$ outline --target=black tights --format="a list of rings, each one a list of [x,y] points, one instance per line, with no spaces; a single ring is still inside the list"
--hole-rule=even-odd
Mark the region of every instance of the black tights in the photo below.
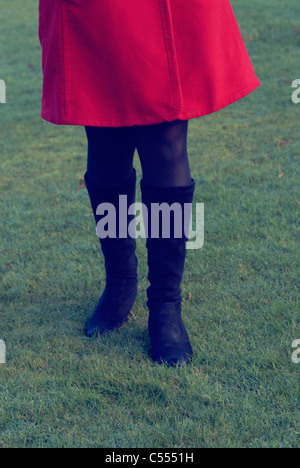
[[[165,122],[161,124],[146,126],[120,127],[85,127],[88,140],[88,151],[87,176],[92,186],[100,189],[117,186],[126,180],[132,175],[134,154],[137,149],[141,163],[144,182],[149,186],[160,187],[185,186],[191,184],[191,177],[187,147],[188,120],[176,120],[171,122]]]

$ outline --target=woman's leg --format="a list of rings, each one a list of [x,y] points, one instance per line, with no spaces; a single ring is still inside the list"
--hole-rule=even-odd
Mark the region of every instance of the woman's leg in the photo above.
[[[157,125],[136,127],[136,140],[137,148],[141,162],[144,182],[149,185],[157,187],[163,187],[184,186],[190,184],[191,180],[191,176],[188,156],[187,143],[188,121],[182,121],[176,120],[172,122],[166,122]]]
[[[88,143],[87,177],[91,185],[98,188],[108,188],[117,186],[128,179],[133,174],[133,160],[135,149],[134,133],[132,127],[122,127],[118,128],[106,127],[85,127]]]
[[[86,127],[88,142],[88,156],[87,171],[85,175],[85,180],[97,226],[107,213],[104,209],[101,215],[97,214],[97,208],[104,203],[112,205],[115,210],[115,215],[114,229],[116,237],[111,233],[106,237],[100,235],[100,241],[105,260],[106,276],[106,287],[92,316],[87,323],[86,334],[90,337],[98,333],[106,333],[118,328],[126,321],[137,295],[137,259],[135,254],[136,246],[135,240],[130,237],[123,238],[119,236],[119,195],[126,195],[128,206],[135,202],[136,175],[133,163],[135,144],[131,127],[112,128],[96,127]],[[133,218],[128,217],[128,224]]]
[[[149,310],[149,330],[152,347],[152,358],[157,362],[172,365],[179,365],[189,362],[193,353],[189,338],[181,317],[181,286],[186,254],[186,244],[187,238],[185,228],[189,223],[189,218],[184,217],[185,204],[192,205],[195,183],[191,176],[188,158],[187,145],[187,137],[188,121],[176,121],[147,127],[137,127],[136,131],[137,135],[136,141],[143,171],[143,178],[141,182],[142,202],[147,207],[148,215],[148,236],[147,241],[149,273],[148,277],[150,285],[147,291],[148,299],[147,303]],[[159,220],[159,234],[152,237],[151,232],[153,222],[151,215],[153,204],[164,204],[170,207],[176,203],[181,209],[180,226],[175,226],[175,215],[172,217],[169,210],[170,234],[167,238],[162,235],[162,223],[166,221],[167,211]],[[179,237],[177,228],[182,229]]]

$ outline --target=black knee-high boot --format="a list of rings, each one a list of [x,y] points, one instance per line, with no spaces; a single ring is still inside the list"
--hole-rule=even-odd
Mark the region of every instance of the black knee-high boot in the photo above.
[[[119,195],[126,195],[128,207],[135,202],[136,180],[136,172],[133,168],[133,173],[131,177],[121,185],[116,187],[100,190],[91,186],[88,180],[87,173],[85,175],[85,182],[89,195],[95,219],[97,224],[103,216],[96,215],[97,207],[103,203],[110,203],[115,207],[116,213],[116,238],[100,238],[101,246],[105,261],[106,277],[106,287],[92,316],[89,320],[86,326],[86,334],[89,338],[98,333],[103,334],[121,327],[128,317],[137,295],[137,268],[138,262],[135,254],[136,246],[136,240],[129,236],[122,238],[119,235]],[[133,216],[128,216],[128,223],[122,227],[128,229],[128,224],[133,218]]]
[[[186,242],[188,238],[185,234],[184,225],[189,223],[191,210],[184,223],[184,203],[192,204],[195,186],[195,182],[192,178],[190,185],[181,187],[158,188],[147,186],[141,179],[142,202],[146,205],[148,213],[148,234],[147,241],[149,273],[148,277],[150,285],[147,291],[148,299],[147,303],[149,310],[149,331],[152,348],[152,359],[160,364],[165,363],[169,365],[179,365],[190,362],[193,353],[189,338],[181,317],[181,286],[186,254]],[[167,203],[169,207],[174,203],[180,204],[182,215],[181,220],[177,222],[176,227],[181,222],[182,236],[176,239],[179,234],[175,235],[174,218],[171,223],[169,239],[162,236],[162,224],[160,219],[159,233],[158,238],[151,237],[151,230],[153,223],[151,219],[151,205],[155,203]]]

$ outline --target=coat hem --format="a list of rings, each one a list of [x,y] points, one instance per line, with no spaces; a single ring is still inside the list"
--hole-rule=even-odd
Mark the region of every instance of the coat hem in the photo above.
[[[260,80],[256,77],[251,83],[235,92],[224,100],[210,109],[201,107],[197,107],[189,111],[180,111],[172,116],[172,118],[164,118],[156,116],[145,116],[142,118],[118,120],[105,120],[101,119],[97,120],[81,119],[74,119],[70,118],[68,119],[58,118],[42,110],[41,115],[42,119],[50,123],[57,125],[90,126],[95,127],[126,127],[137,126],[152,125],[175,120],[185,120],[202,117],[219,111],[224,108],[248,95],[261,85]],[[144,123],[140,123],[142,119]]]

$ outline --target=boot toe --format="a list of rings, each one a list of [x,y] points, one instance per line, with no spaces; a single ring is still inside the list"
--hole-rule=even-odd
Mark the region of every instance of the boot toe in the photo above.
[[[129,316],[137,295],[137,280],[109,279],[104,292],[100,299],[96,308],[93,314],[87,322],[85,332],[86,336],[91,338],[96,335],[102,335],[109,333],[122,327],[124,323],[128,321]]]
[[[164,303],[150,306],[150,312],[148,324],[149,326],[149,331],[152,347],[151,356],[154,361],[160,364],[166,364],[169,366],[179,366],[190,363],[193,355],[193,352],[189,337],[181,317],[181,300],[174,303]]]
[[[170,367],[179,366],[190,364],[193,356],[193,350],[189,344],[185,347],[165,347],[160,350],[152,350],[151,355],[152,360],[162,365],[166,365]]]
[[[85,333],[87,337],[91,338],[97,335],[102,335],[107,334],[122,327],[124,323],[129,319],[127,318],[122,320],[116,321],[111,321],[106,318],[102,319],[98,317],[96,321],[93,317],[87,322],[86,326]]]

